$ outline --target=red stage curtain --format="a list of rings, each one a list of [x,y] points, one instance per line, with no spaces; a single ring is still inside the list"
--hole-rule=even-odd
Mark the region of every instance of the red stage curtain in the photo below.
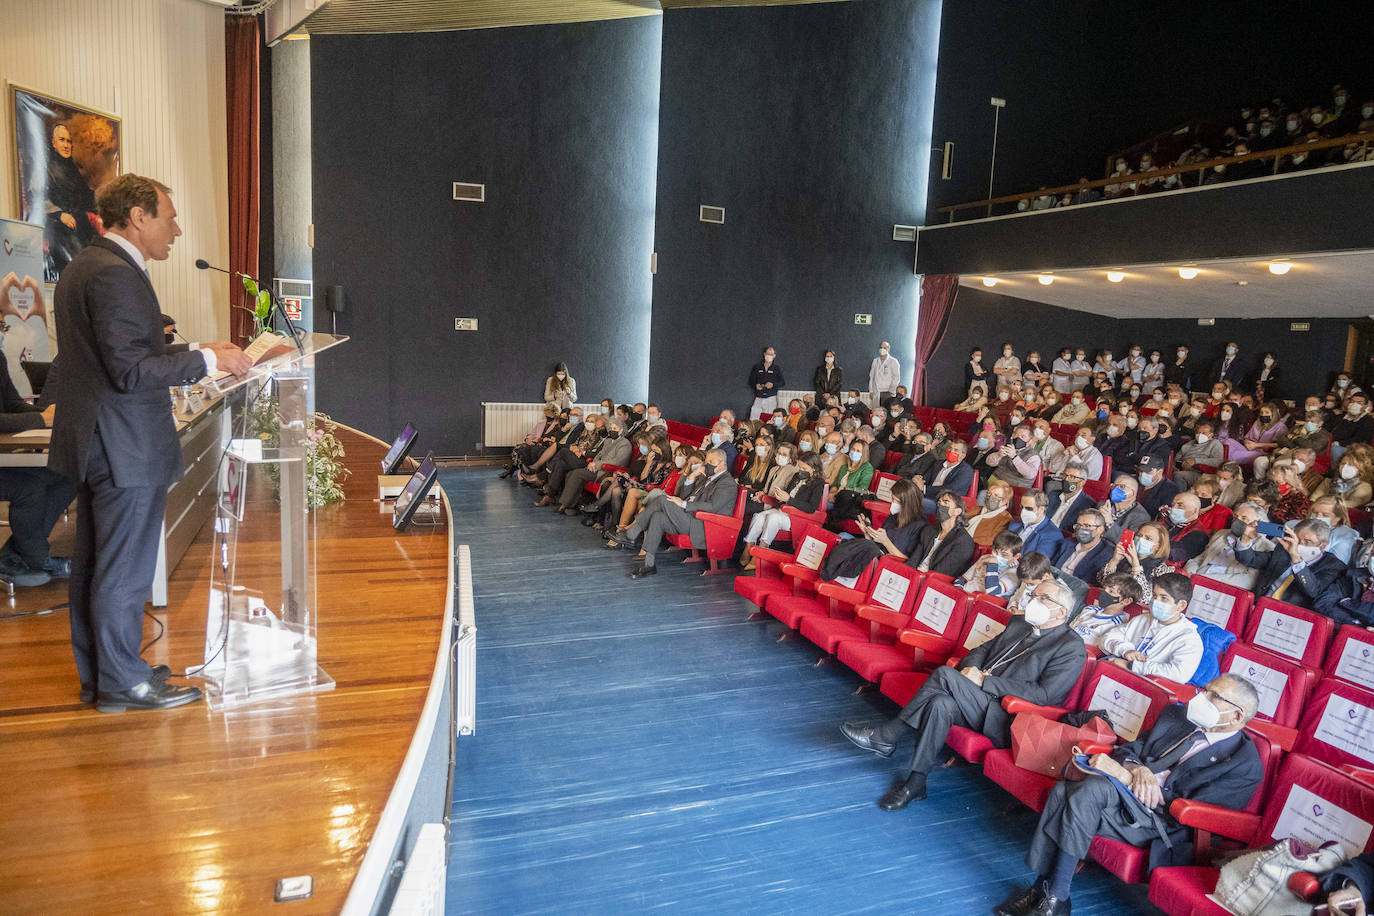
[[[259,263],[260,221],[260,172],[259,149],[260,123],[260,88],[259,73],[261,40],[257,16],[226,16],[226,65],[229,217],[229,269],[257,277]],[[241,345],[251,338],[252,314],[242,308],[230,307],[230,340]],[[252,301],[234,277],[230,282],[230,305],[252,308]]]
[[[926,404],[926,386],[925,365],[938,349],[946,332],[948,320],[957,294],[959,276],[952,275],[925,275],[922,279],[918,317],[915,364],[911,395],[914,402],[922,405]]]

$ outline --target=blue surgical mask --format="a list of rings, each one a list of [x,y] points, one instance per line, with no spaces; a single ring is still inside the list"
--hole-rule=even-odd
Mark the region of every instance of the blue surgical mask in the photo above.
[[[1140,485],[1147,488],[1152,486],[1154,483],[1154,475],[1150,472],[1141,472],[1138,477]]]
[[[644,456],[647,455],[649,451],[649,447],[645,445],[640,445],[638,448],[640,456]]]
[[[1176,525],[1183,525],[1186,521],[1186,513],[1184,509],[1177,507],[1170,507],[1168,514],[1171,522]]]
[[[1112,503],[1117,504],[1124,502],[1128,497],[1128,492],[1123,488],[1118,486],[1112,488],[1109,494],[1109,498]]]
[[[777,428],[782,428],[785,424],[785,418],[779,417],[775,417],[773,420],[773,425]]]
[[[980,437],[976,442],[976,447],[979,449],[985,449],[989,447],[989,440],[985,437]]]
[[[1175,610],[1173,606],[1167,602],[1160,599],[1154,599],[1151,604],[1151,615],[1158,621],[1162,622],[1170,619],[1175,616]]]
[[[851,461],[855,462],[859,462],[862,457],[862,452],[858,450],[852,450],[847,454]]]
[[[838,444],[834,443],[827,443],[825,446],[825,450],[828,454],[833,455],[837,454],[839,448]]]
[[[712,433],[710,437],[713,445],[718,446],[722,443],[723,439],[722,435],[718,433]]]
[[[799,443],[799,447],[800,451],[805,452],[810,452],[812,449],[812,444],[810,440],[804,440]]]

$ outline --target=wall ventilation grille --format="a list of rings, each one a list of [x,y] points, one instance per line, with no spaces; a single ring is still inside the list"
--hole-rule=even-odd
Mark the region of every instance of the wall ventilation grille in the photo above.
[[[699,216],[700,221],[709,223],[722,224],[725,222],[725,207],[706,205],[700,205]]]
[[[460,201],[485,202],[485,185],[476,183],[453,182],[453,199]]]
[[[897,224],[893,226],[892,237],[894,241],[901,241],[906,242],[911,241],[915,241],[917,233],[917,227]]]

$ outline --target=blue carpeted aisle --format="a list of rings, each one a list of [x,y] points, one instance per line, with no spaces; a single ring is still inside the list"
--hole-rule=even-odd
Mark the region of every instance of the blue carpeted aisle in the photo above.
[[[627,913],[668,906],[686,912],[984,914],[1027,874],[1021,860],[1035,817],[1023,808],[1007,813],[1013,799],[968,766],[933,773],[929,800],[898,814],[882,813],[874,803],[901,765],[857,751],[837,731],[842,719],[891,715],[896,708],[881,695],[852,696],[859,679],[840,664],[813,667],[819,651],[802,638],[777,644],[780,624],[745,621],[750,606],[733,592],[730,576],[702,577],[671,552],[662,556],[659,576],[637,583],[626,579],[631,554],[603,549],[594,531],[532,504],[531,491],[486,471],[445,471],[441,478],[454,507],[458,541],[472,546],[478,630],[478,733],[459,742],[448,891],[450,913]],[[1075,915],[1152,913],[1143,886],[1128,887],[1096,868],[1083,871],[1075,885]]]

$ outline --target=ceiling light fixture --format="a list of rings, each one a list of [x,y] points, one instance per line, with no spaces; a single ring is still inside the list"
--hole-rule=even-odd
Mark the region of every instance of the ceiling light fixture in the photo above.
[[[1180,267],[1177,272],[1179,277],[1186,280],[1190,280],[1196,277],[1200,272],[1198,268],[1194,267]]]
[[[1125,278],[1125,273],[1118,271],[1108,271],[1105,276],[1109,282],[1116,283],[1122,282]]]
[[[1055,281],[1056,277],[1052,274],[1041,274],[1037,276],[1038,282],[1042,285],[1049,286]]]
[[[1278,276],[1286,275],[1293,266],[1291,262],[1280,261],[1278,262],[1272,262],[1268,264],[1268,269],[1271,274]]]
[[[990,288],[995,286],[1000,281],[996,278],[992,277],[983,277],[981,281],[984,286]]]

